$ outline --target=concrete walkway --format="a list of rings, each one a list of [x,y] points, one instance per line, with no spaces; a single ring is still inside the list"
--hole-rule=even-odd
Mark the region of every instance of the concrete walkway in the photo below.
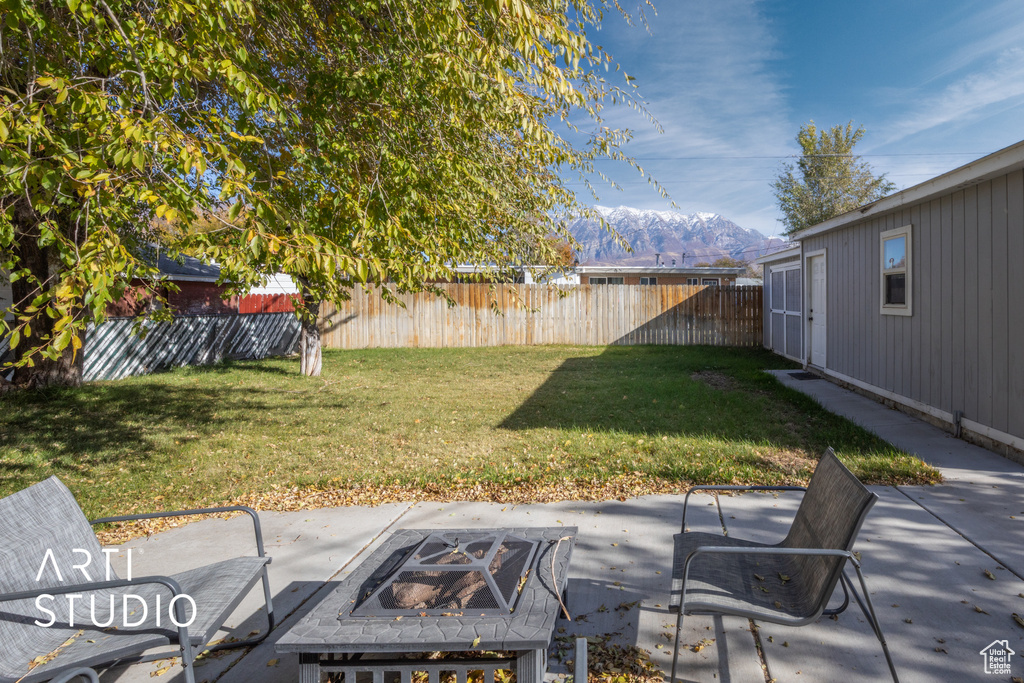
[[[871,594],[902,681],[1009,681],[1009,677],[985,676],[982,649],[995,640],[1008,640],[1013,651],[1012,676],[1024,676],[1024,630],[1010,614],[1024,614],[1024,468],[823,380],[798,381],[783,373],[778,379],[941,469],[947,483],[926,487],[873,487],[880,497],[857,542]],[[538,504],[521,506],[475,503],[429,503],[262,514],[277,614],[283,622],[264,644],[248,652],[222,654],[197,669],[197,678],[212,683],[270,683],[298,681],[298,659],[275,653],[274,641],[397,528],[421,528],[566,525],[579,527],[569,586],[572,621],[560,622],[559,635],[613,633],[613,643],[647,649],[655,663],[666,668],[671,664],[673,615],[667,611],[672,545],[681,514],[682,496],[651,496],[620,502]],[[700,682],[887,680],[887,670],[877,641],[854,604],[845,614],[798,629],[764,624],[759,628],[760,656],[747,619],[687,617],[681,642],[688,647],[680,652],[683,680]],[[208,520],[132,542],[135,575],[176,572],[196,564],[249,551],[251,533],[246,518]],[[693,498],[688,520],[689,529],[766,539],[782,537],[799,501],[798,495],[747,494],[717,499],[706,495]],[[236,638],[265,627],[258,597],[254,594],[240,606],[229,623]],[[142,683],[166,661],[107,671],[101,680]],[[161,680],[184,680],[176,665]]]

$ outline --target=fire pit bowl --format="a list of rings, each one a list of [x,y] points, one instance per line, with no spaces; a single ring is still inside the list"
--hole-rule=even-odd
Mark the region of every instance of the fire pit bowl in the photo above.
[[[364,593],[364,599],[351,612],[351,616],[453,616],[455,612],[483,616],[513,613],[519,595],[533,566],[538,541],[526,539],[502,530],[485,530],[466,532],[434,532],[425,539],[395,567],[393,562],[385,564],[370,580],[379,582],[376,587]]]

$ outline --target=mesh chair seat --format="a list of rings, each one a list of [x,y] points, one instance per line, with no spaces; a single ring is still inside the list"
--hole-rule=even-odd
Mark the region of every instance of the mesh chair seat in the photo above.
[[[730,554],[726,555],[705,554],[697,556],[692,564],[687,581],[686,614],[724,613],[771,621],[804,619],[814,614],[818,602],[806,592],[802,566],[791,557],[776,555]],[[669,606],[678,610],[682,588],[685,558],[700,546],[763,548],[779,547],[732,537],[698,532],[675,534],[672,579],[673,592]]]

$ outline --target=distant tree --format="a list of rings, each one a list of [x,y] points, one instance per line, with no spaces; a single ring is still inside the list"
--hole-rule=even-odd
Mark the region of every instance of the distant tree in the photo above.
[[[772,185],[776,199],[784,215],[782,222],[788,235],[881,198],[896,189],[895,184],[886,179],[885,174],[875,176],[869,164],[853,153],[853,149],[865,132],[862,126],[854,130],[851,121],[844,126],[838,124],[827,130],[817,130],[813,120],[801,127],[796,138],[803,151],[796,165],[786,164]]]
[[[733,258],[725,256],[727,257],[722,257],[716,260],[711,264],[713,267],[734,268],[746,267],[747,263],[738,259]]]
[[[700,262],[696,264],[695,263],[695,267],[711,267],[712,264],[709,262],[703,261],[705,262]]]

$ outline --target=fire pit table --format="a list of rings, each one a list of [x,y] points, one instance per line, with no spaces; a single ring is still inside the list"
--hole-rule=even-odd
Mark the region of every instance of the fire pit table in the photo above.
[[[541,683],[546,667],[546,654],[560,609],[559,596],[564,589],[577,527],[534,527],[506,529],[399,529],[277,642],[277,652],[300,654],[300,683],[321,683],[321,672],[343,672],[345,683],[356,683],[361,672],[375,683],[394,680],[408,683],[415,672],[427,673],[431,683],[436,683],[441,672],[452,672],[463,682],[470,671],[483,671],[486,683],[493,683],[496,669],[515,670],[518,683]],[[449,652],[497,651],[510,653],[504,659],[425,659],[426,653]]]

